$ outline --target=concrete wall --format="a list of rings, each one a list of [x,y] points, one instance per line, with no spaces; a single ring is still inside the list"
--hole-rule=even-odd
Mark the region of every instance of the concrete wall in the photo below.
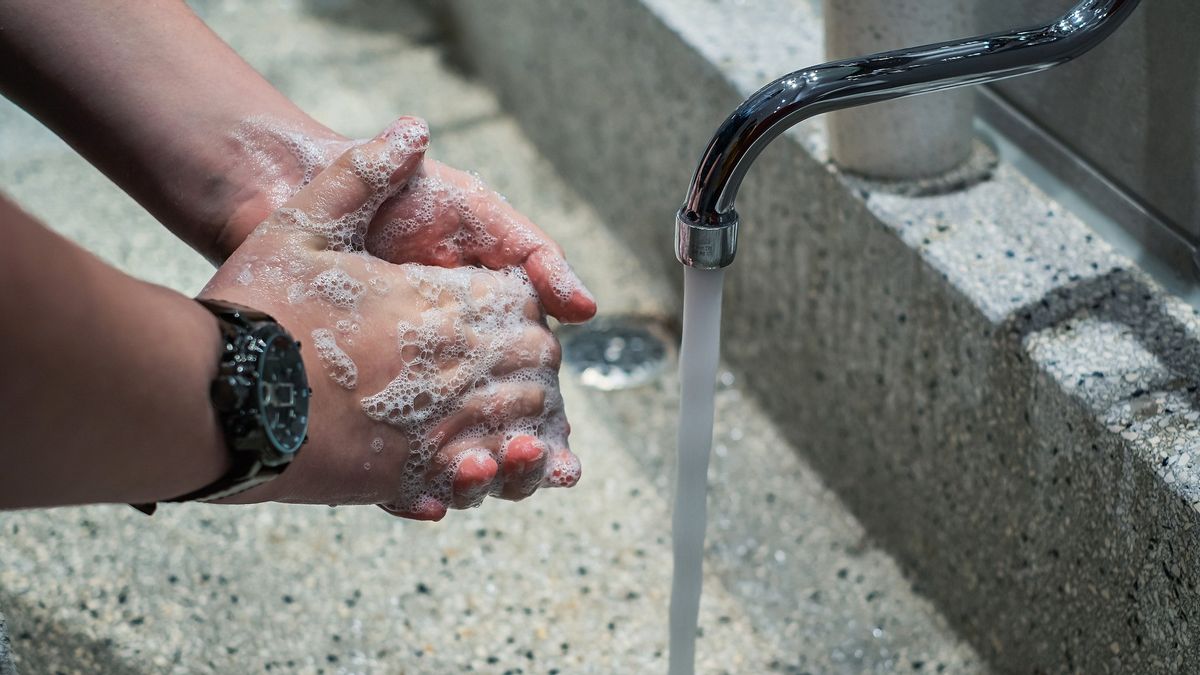
[[[1195,241],[1200,240],[1200,38],[1200,4],[1190,0],[1153,0],[1142,3],[1127,23],[1105,43],[1084,58],[1038,77],[1013,80],[995,86],[1003,95],[1119,183],[1128,188]],[[1075,0],[1012,0],[978,3],[982,31],[1000,30],[1018,24],[1045,22],[1075,4]]]
[[[1190,621],[1200,610],[1199,476],[1190,464],[1199,445],[1200,321],[1012,169],[1002,164],[984,181],[954,194],[909,198],[841,177],[828,162],[819,122],[781,138],[759,158],[738,199],[745,226],[738,260],[727,274],[723,353],[785,431],[877,539],[898,555],[915,582],[1001,672],[1180,672],[1200,658]],[[701,150],[723,115],[759,84],[800,64],[820,61],[820,24],[800,2],[788,17],[774,2],[653,0],[612,2],[511,0],[505,3],[459,0],[452,18],[467,57],[568,180],[663,273],[678,278],[669,245],[669,221]]]

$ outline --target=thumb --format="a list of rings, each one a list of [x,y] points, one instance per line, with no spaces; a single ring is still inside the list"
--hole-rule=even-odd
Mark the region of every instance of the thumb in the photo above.
[[[385,131],[366,142],[349,148],[286,203],[277,214],[298,221],[297,225],[325,238],[328,248],[336,250],[362,250],[366,227],[382,203],[401,188],[421,168],[429,137],[428,127],[422,119],[404,116],[391,124]]]

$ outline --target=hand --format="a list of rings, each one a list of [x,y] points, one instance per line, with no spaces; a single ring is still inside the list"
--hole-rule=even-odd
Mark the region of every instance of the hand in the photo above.
[[[232,502],[377,503],[396,515],[437,521],[448,509],[475,506],[489,493],[508,499],[522,499],[542,485],[571,486],[580,478],[579,460],[566,447],[569,430],[557,384],[560,348],[546,325],[534,288],[522,267],[495,271],[469,267],[452,269],[382,261],[363,250],[380,205],[420,175],[428,136],[423,122],[404,117],[375,139],[348,149],[255,230],[220,269],[201,295],[241,303],[270,313],[301,342],[312,389],[310,439],[282,476],[227,500]]]
[[[399,193],[387,201],[374,215],[366,237],[366,249],[378,257],[394,263],[416,262],[443,267],[475,265],[497,270],[512,267],[523,267],[549,314],[566,323],[588,321],[597,311],[594,299],[566,262],[562,248],[475,176],[426,158]],[[238,153],[247,159],[247,168],[241,180],[246,185],[240,205],[233,211],[222,235],[222,249],[233,250],[251,230],[330,162],[356,143],[313,123],[290,128],[267,119],[253,119],[243,123],[233,135]]]

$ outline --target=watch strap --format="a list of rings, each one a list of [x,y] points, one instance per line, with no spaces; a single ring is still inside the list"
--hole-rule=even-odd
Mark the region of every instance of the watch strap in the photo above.
[[[160,500],[162,502],[187,502],[192,501],[211,502],[243,492],[268,481],[280,474],[280,467],[268,467],[250,457],[235,457],[235,465],[222,478],[199,489],[177,497]],[[134,508],[148,515],[152,515],[156,510],[158,502],[142,504],[129,504]]]
[[[287,465],[270,466],[266,464],[249,452],[244,452],[231,437],[226,420],[220,420],[225,445],[229,451],[233,463],[231,468],[218,480],[194,491],[174,498],[159,500],[163,502],[214,501],[243,492],[277,477]],[[265,322],[277,323],[272,317],[264,312],[230,302],[196,298],[197,302],[214,314],[218,319],[218,326],[221,333],[221,356],[222,360],[245,331],[250,331],[258,324]],[[129,505],[148,515],[153,515],[157,508],[157,502]]]

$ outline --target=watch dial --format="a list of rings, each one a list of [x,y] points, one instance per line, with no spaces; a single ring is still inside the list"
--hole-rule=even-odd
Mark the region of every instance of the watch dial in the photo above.
[[[269,337],[264,336],[263,352],[259,383],[264,427],[280,452],[287,454],[295,453],[304,441],[307,432],[310,396],[306,375],[298,347],[286,334],[278,333]]]

